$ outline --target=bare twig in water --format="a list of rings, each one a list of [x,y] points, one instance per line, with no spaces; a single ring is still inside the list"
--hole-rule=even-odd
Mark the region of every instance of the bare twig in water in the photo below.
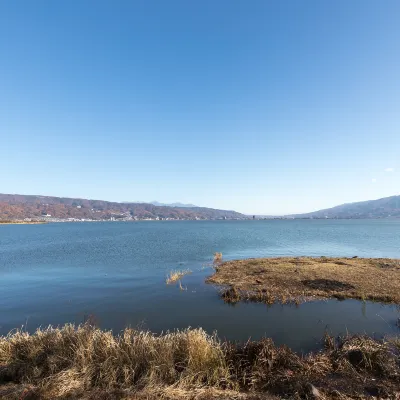
[[[182,291],[187,291],[187,287],[183,287],[180,280],[179,281],[179,289]]]

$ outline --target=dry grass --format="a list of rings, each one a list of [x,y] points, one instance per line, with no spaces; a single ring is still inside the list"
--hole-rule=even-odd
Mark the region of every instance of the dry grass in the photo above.
[[[0,364],[2,368],[0,380],[8,380],[18,383],[29,383],[39,387],[41,392],[46,394],[47,398],[58,398],[73,394],[77,396],[88,390],[102,390],[106,391],[121,390],[135,391],[168,386],[174,386],[184,389],[190,387],[200,387],[225,388],[229,386],[229,371],[221,345],[215,336],[208,335],[201,329],[183,331],[156,336],[148,332],[126,329],[117,337],[110,332],[105,332],[89,326],[81,326],[76,328],[70,324],[60,329],[49,328],[45,330],[39,330],[33,335],[18,331],[0,340]]]
[[[223,256],[221,252],[217,252],[215,253],[214,254],[213,261],[214,265],[217,265],[222,263],[222,260]]]
[[[174,283],[178,281],[184,276],[191,273],[192,271],[189,269],[185,269],[187,270],[171,270],[166,279],[166,283],[169,284],[170,284]]]
[[[293,302],[297,303],[308,300],[319,298],[336,298],[341,299],[350,298],[400,304],[400,260],[388,259],[338,258],[318,258],[302,257],[300,258],[274,258],[239,260],[226,262],[218,266],[214,275],[207,279],[207,282],[222,285],[229,285],[227,289],[223,290],[221,295],[226,302],[234,303],[241,300],[264,302],[270,304],[276,302],[286,303]]]
[[[400,349],[391,342],[379,341],[363,336],[349,337],[337,340],[327,336],[325,349],[319,353],[300,356],[286,347],[276,347],[269,338],[254,342],[250,341],[243,345],[221,341],[214,335],[209,335],[200,329],[191,329],[158,335],[126,328],[118,337],[88,325],[76,327],[67,324],[63,328],[39,330],[33,335],[18,331],[0,339],[0,398],[5,400],[24,399],[86,399],[90,400],[133,399],[204,399],[234,399],[255,400],[279,398],[333,398],[366,398],[370,395],[392,398],[400,394]]]

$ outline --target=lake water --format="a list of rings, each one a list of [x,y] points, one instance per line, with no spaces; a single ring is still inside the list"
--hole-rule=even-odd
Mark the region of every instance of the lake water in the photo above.
[[[350,332],[365,333],[377,336],[400,333],[396,323],[400,315],[398,307],[351,300],[341,302],[336,300],[306,303],[298,307],[277,305],[271,307],[261,304],[239,304],[231,307],[218,298],[218,289],[203,282],[213,272],[208,266],[215,251],[222,252],[225,259],[282,256],[347,256],[400,258],[400,220],[271,220],[266,221],[196,221],[72,223],[39,225],[0,225],[0,334],[7,334],[11,329],[23,327],[31,332],[39,326],[56,325],[68,322],[82,323],[89,315],[94,315],[100,327],[117,332],[127,326],[147,328],[155,332],[188,327],[202,327],[210,332],[217,331],[220,337],[237,340],[257,339],[264,336],[272,337],[278,344],[287,344],[297,350],[306,351],[316,348],[325,331],[335,334]],[[170,270],[188,268],[194,272],[181,281],[188,290],[182,291],[175,285],[165,285],[165,277]]]

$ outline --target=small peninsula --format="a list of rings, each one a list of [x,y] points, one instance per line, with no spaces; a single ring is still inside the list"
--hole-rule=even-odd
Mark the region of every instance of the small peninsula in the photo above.
[[[239,301],[252,301],[272,304],[277,302],[284,303],[301,303],[308,300],[335,298],[340,299],[353,299],[368,300],[386,303],[400,303],[400,260],[395,259],[371,258],[335,258],[321,257],[317,258],[307,257],[279,257],[228,261],[216,266],[214,275],[208,278],[207,282],[219,285],[223,285],[225,289],[221,291],[221,296],[227,303],[235,303]]]

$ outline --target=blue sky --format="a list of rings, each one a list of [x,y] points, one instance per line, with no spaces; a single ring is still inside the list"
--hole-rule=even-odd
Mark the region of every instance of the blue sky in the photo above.
[[[134,200],[171,202],[176,201],[259,214],[276,214],[312,211],[346,202],[364,200],[400,194],[400,1],[345,0],[267,1],[262,0],[142,1],[42,1],[2,0],[0,4],[0,192],[91,198],[118,201]]]

